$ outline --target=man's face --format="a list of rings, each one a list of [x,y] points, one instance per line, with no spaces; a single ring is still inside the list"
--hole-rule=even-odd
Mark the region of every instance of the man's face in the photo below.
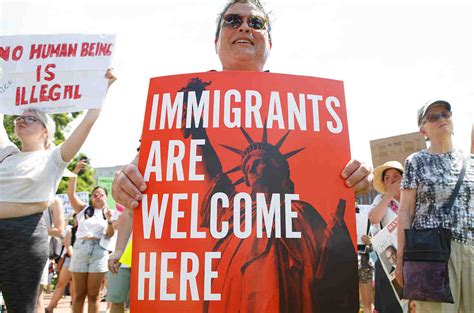
[[[246,3],[236,3],[228,8],[224,15],[232,14],[236,14],[242,17],[242,23],[239,27],[233,28],[224,26],[222,21],[220,21],[221,25],[220,33],[215,45],[218,54],[224,70],[245,70],[262,71],[271,47],[267,29],[256,30],[248,26],[248,16],[259,16],[264,17],[264,15],[257,7],[252,4]]]
[[[385,251],[385,255],[389,262],[394,266],[398,265],[397,264],[397,259],[396,252],[392,249],[388,249]]]

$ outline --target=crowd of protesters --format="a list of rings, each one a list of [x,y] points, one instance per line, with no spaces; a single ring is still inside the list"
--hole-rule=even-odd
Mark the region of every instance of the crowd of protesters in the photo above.
[[[2,251],[2,265],[0,269],[0,287],[7,306],[10,312],[34,312],[38,298],[40,281],[48,258],[49,250],[48,231],[43,212],[54,202],[56,189],[67,165],[79,151],[100,113],[101,109],[90,109],[82,121],[67,139],[59,147],[54,144],[55,123],[49,115],[35,109],[28,109],[15,119],[15,126],[14,130],[21,143],[20,149],[10,141],[4,127],[0,128],[0,239],[0,251]],[[106,77],[110,85],[115,79],[111,70],[107,70]],[[3,127],[3,114],[0,114],[0,121]]]
[[[404,166],[396,161],[388,162],[374,169],[373,188],[380,193],[374,200],[369,216],[373,231],[372,235],[391,222],[398,218],[397,228],[398,248],[390,245],[384,251],[384,257],[389,261],[391,268],[387,270],[387,274],[396,273],[396,281],[393,282],[393,286],[382,268],[380,258],[375,262],[375,311],[380,312],[402,312],[402,305],[396,295],[397,286],[404,286],[404,261],[405,229],[430,229],[439,227],[451,231],[451,252],[448,263],[449,279],[448,285],[453,298],[453,303],[437,301],[408,301],[408,312],[470,312],[474,310],[473,267],[474,263],[473,230],[474,216],[473,209],[474,205],[473,201],[474,187],[473,144],[469,155],[454,147],[452,140],[453,126],[451,104],[443,100],[428,101],[418,111],[417,119],[420,132],[430,143],[428,149],[414,153],[407,158]],[[450,209],[446,210],[446,202],[454,191],[460,175],[464,175],[459,180],[459,190]],[[369,237],[364,235],[362,239],[368,248],[372,245]],[[361,301],[364,306],[372,306],[369,300]],[[361,288],[361,300],[366,297],[365,290]]]
[[[100,113],[100,109],[90,109],[83,120],[64,143],[56,147],[53,142],[55,125],[51,117],[37,110],[29,109],[15,119],[15,133],[21,141],[20,149],[10,142],[4,129],[0,127],[0,249],[2,256],[0,271],[0,289],[6,302],[9,313],[53,312],[68,286],[72,297],[72,310],[76,313],[83,312],[86,297],[88,304],[88,312],[97,312],[104,282],[108,280],[107,299],[111,304],[111,312],[124,312],[130,288],[130,268],[119,262],[131,237],[133,212],[147,186],[134,161],[116,173],[112,189],[115,200],[126,208],[120,216],[114,216],[113,209],[106,206],[107,191],[99,185],[92,190],[90,206],[76,196],[76,176],[68,179],[68,197],[74,211],[72,227],[65,227],[61,203],[54,196],[61,176],[67,165],[79,151]],[[409,156],[403,165],[396,161],[390,161],[374,169],[360,161],[350,160],[340,174],[356,194],[366,193],[372,186],[379,194],[373,202],[369,217],[372,227],[371,234],[362,238],[366,247],[360,256],[359,276],[360,302],[364,312],[393,313],[402,312],[401,305],[379,259],[375,261],[371,259],[371,237],[398,217],[398,249],[388,248],[385,257],[389,260],[399,285],[403,286],[404,229],[413,228],[421,229],[439,227],[452,230],[451,256],[449,262],[449,281],[454,300],[453,304],[422,301],[410,303],[410,312],[474,312],[474,224],[474,176],[473,155],[464,153],[453,146],[452,137],[453,129],[451,104],[443,100],[435,100],[421,106],[417,116],[419,130],[429,143],[429,148]],[[224,71],[263,71],[271,46],[271,28],[267,13],[259,1],[239,0],[229,2],[219,16],[215,40],[216,50]],[[54,294],[48,306],[44,306],[40,285],[47,284],[50,236],[63,238],[59,275]],[[443,211],[443,204],[450,195],[465,163],[467,170],[453,208],[448,212]],[[81,159],[72,172],[77,175],[88,164]],[[116,234],[118,228],[117,246],[111,248],[106,242]],[[105,73],[110,85],[116,78],[110,70]]]

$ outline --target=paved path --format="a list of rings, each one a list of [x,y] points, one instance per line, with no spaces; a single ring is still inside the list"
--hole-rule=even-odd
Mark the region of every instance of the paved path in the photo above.
[[[62,298],[59,302],[57,306],[54,310],[54,313],[71,313],[71,307],[70,303],[71,299],[70,295]],[[51,299],[52,295],[52,293],[46,294],[48,293],[44,294],[45,305],[46,307],[49,303]],[[100,307],[100,311],[101,313],[105,313],[106,311],[107,306],[106,302],[101,302]],[[84,308],[84,312],[87,312],[87,299]]]

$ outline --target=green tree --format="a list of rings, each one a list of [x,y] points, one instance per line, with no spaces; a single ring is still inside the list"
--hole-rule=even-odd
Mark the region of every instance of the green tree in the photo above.
[[[56,124],[56,128],[54,136],[56,145],[61,144],[65,139],[64,133],[67,129],[70,122],[72,122],[75,118],[81,114],[81,112],[76,112],[72,113],[51,114],[51,116]],[[77,192],[86,191],[90,192],[95,184],[94,176],[94,172],[92,168],[89,167],[79,173],[77,183]],[[5,116],[4,121],[4,127],[11,141],[19,147],[20,147],[20,142],[14,132],[14,124],[13,122],[16,116]],[[57,193],[66,193],[67,189],[67,178],[63,178],[58,188]],[[84,154],[79,154],[79,157],[74,159],[68,167],[69,171],[73,169],[79,159],[86,157]]]

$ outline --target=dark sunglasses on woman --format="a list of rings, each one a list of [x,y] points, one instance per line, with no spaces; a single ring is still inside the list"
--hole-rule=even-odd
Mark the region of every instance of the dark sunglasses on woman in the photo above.
[[[240,27],[242,25],[243,21],[246,17],[247,23],[249,27],[255,30],[260,30],[265,29],[266,24],[267,22],[265,18],[260,16],[256,16],[252,15],[248,16],[243,16],[236,14],[228,14],[224,16],[223,15],[222,21],[223,19],[223,27],[236,28]]]
[[[428,114],[425,119],[425,123],[427,121],[431,123],[433,123],[437,121],[442,118],[447,119],[451,118],[453,112],[447,111],[444,112]]]

